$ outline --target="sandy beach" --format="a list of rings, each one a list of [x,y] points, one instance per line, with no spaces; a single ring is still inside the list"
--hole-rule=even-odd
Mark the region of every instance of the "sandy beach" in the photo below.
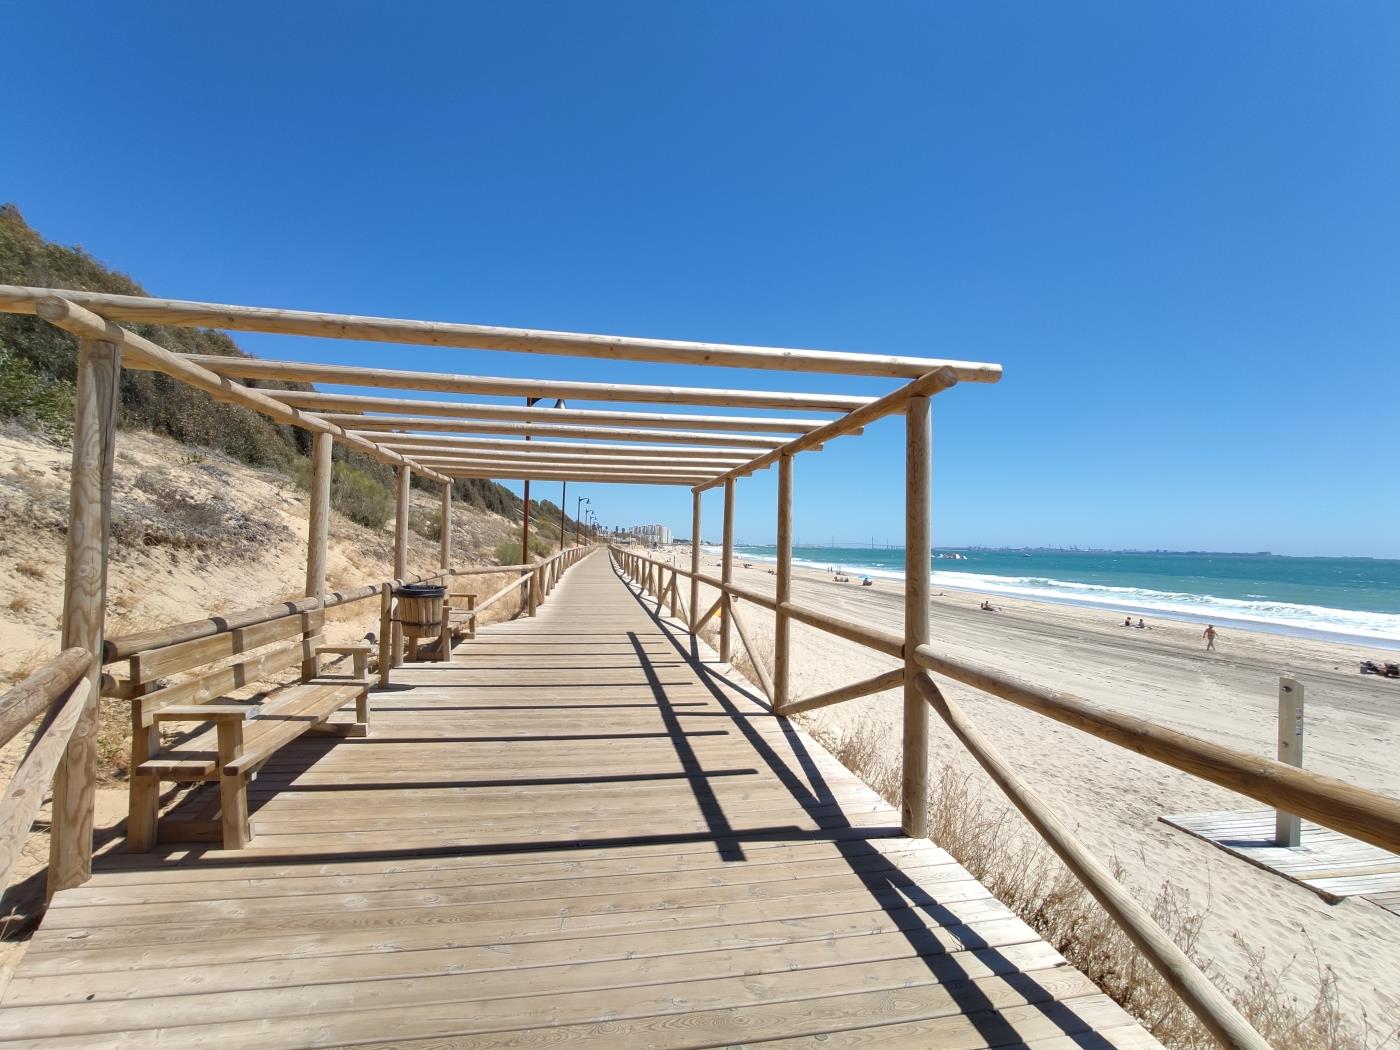
[[[1365,648],[1242,630],[1221,631],[1215,652],[1205,652],[1200,625],[1159,620],[1142,630],[1122,627],[1122,613],[992,597],[996,612],[981,612],[982,594],[946,590],[932,599],[932,640],[940,649],[1211,741],[1262,755],[1273,756],[1279,675],[1300,677],[1307,689],[1305,767],[1381,792],[1400,796],[1400,683],[1359,675],[1358,662],[1376,654]],[[1141,900],[1150,901],[1166,882],[1189,892],[1193,909],[1206,912],[1199,947],[1226,975],[1242,973],[1245,959],[1233,936],[1266,953],[1268,962],[1301,997],[1316,991],[1319,964],[1335,971],[1345,1013],[1357,1020],[1364,1009],[1372,1031],[1390,1032],[1400,1020],[1400,917],[1358,896],[1333,905],[1303,887],[1251,865],[1159,821],[1164,814],[1263,807],[1250,800],[951,681],[946,690],[1100,858],[1118,862]],[[888,658],[794,622],[792,694],[799,699],[892,667]],[[794,573],[794,600],[855,621],[901,631],[903,591],[896,581],[837,583],[823,573],[799,569]],[[900,747],[900,693],[889,691],[802,716],[810,729],[822,739],[836,740],[866,727],[883,737],[883,751],[896,761]],[[932,728],[931,769],[976,770],[957,742],[936,724]],[[735,583],[770,594],[776,581],[768,564],[735,560]],[[772,614],[754,606],[745,618],[761,651],[771,656]],[[688,568],[689,550],[678,546],[660,556]],[[718,558],[702,554],[702,572],[719,576]],[[702,587],[701,608],[709,607],[716,594]],[[1000,796],[977,770],[973,781]]]

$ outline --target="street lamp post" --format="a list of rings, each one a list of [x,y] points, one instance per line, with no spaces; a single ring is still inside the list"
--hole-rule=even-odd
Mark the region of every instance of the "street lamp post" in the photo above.
[[[576,503],[575,528],[575,536],[576,540],[581,540],[582,528],[581,514],[582,508],[582,504],[591,502],[589,498],[579,496]]]

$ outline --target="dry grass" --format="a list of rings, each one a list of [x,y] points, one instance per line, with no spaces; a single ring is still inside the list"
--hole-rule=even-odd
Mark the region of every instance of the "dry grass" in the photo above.
[[[32,599],[24,593],[20,593],[15,595],[8,603],[8,609],[17,614],[23,614],[29,612],[33,607]]]
[[[15,563],[14,569],[16,573],[37,580],[45,579],[47,575],[47,567],[43,564],[32,560]]]
[[[929,835],[993,893],[1167,1046],[1192,1050],[1205,1050],[1217,1044],[1101,907],[1013,809],[983,791],[972,774],[945,767],[930,787]],[[1149,905],[1153,917],[1211,979],[1226,990],[1244,1015],[1276,1050],[1376,1050],[1392,1044],[1397,1032],[1372,1030],[1365,1015],[1345,1010],[1335,975],[1313,955],[1312,995],[1302,999],[1284,991],[1284,979],[1299,962],[1295,957],[1281,971],[1236,933],[1235,939],[1247,961],[1245,971],[1232,981],[1201,955],[1197,940],[1208,913],[1191,900],[1188,891],[1167,881]],[[822,740],[841,762],[890,802],[898,803],[900,771],[887,760],[879,733],[869,726],[842,738]],[[815,736],[828,737],[808,724]]]

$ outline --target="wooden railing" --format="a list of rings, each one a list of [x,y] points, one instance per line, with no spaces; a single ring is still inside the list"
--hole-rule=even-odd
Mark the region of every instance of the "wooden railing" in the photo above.
[[[777,715],[785,717],[897,687],[911,678],[930,710],[944,721],[956,737],[1212,1034],[1227,1046],[1266,1048],[1267,1044],[1229,1001],[1018,775],[957,706],[943,695],[930,671],[965,684],[1205,780],[1386,849],[1400,852],[1400,800],[1270,759],[1226,747],[1117,712],[1074,695],[1024,682],[1004,673],[941,653],[928,643],[907,645],[903,636],[785,601],[616,546],[610,549],[615,566],[655,600],[658,615],[669,601],[670,613],[696,635],[715,614],[730,617]],[[900,667],[865,680],[802,699],[787,699],[787,663],[778,661],[770,675],[737,609],[740,600],[900,660]],[[701,615],[680,616],[677,601],[680,578],[691,580],[692,614],[702,585],[717,589],[720,597]]]
[[[533,564],[456,569],[427,574],[407,574],[400,580],[380,581],[326,594],[325,598],[306,597],[105,639],[99,659],[83,648],[71,648],[60,653],[0,697],[0,747],[37,720],[42,720],[0,803],[0,891],[7,887],[18,856],[88,702],[95,663],[108,666],[136,660],[154,650],[252,628],[289,615],[348,605],[376,598],[402,583],[432,583],[456,577],[518,572],[520,577],[471,611],[474,617],[522,587],[529,587],[524,608],[531,616],[569,568],[595,547],[582,546],[567,549]],[[133,694],[133,679],[105,671],[98,680],[102,697],[129,699]],[[86,839],[90,852],[91,832],[68,827],[65,811],[56,805],[51,832],[53,837]],[[386,683],[391,665],[399,665],[381,648],[380,681]],[[381,646],[387,641],[388,631],[381,631]]]
[[[58,654],[0,697],[0,748],[37,720],[41,721],[0,802],[0,893],[7,889],[14,869],[32,825],[90,695],[92,654],[81,648],[70,648]],[[64,833],[62,812],[55,810],[53,834]]]

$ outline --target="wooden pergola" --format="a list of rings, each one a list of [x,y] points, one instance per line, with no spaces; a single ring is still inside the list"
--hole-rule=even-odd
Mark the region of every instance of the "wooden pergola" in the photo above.
[[[327,607],[325,571],[332,446],[335,441],[390,465],[397,471],[394,581],[407,577],[408,499],[412,473],[442,484],[441,570],[451,574],[450,487],[455,478],[519,479],[527,483],[521,557],[528,561],[530,481],[682,485],[693,490],[690,570],[619,549],[610,552],[618,571],[677,614],[682,576],[691,584],[683,627],[693,634],[718,615],[720,659],[730,660],[733,630],[751,648],[734,603],[742,597],[775,615],[774,667],[757,669],[774,714],[782,717],[902,686],[903,720],[901,824],[906,835],[924,837],[927,826],[929,712],[936,713],[1209,1030],[1225,1045],[1263,1047],[1265,1042],[1139,904],[1060,822],[929,675],[937,673],[1202,778],[1387,849],[1400,849],[1400,802],[1326,777],[1169,730],[947,655],[929,643],[931,400],[961,382],[994,383],[1002,373],[996,364],[930,358],[619,337],[177,301],[70,290],[0,286],[0,311],[33,314],[79,338],[75,422],[61,657],[5,701],[6,733],[44,710],[71,735],[56,765],[50,891],[82,884],[90,874],[114,438],[120,369],[154,370],[315,436],[304,608]],[[845,620],[792,602],[793,458],[893,414],[905,419],[905,620],[901,635]],[[127,323],[212,328],[422,346],[816,374],[876,377],[897,381],[883,396],[512,378],[174,353],[124,327]],[[790,624],[794,620],[887,654],[900,666],[873,678],[799,700],[790,695]],[[770,466],[778,467],[776,593],[770,597],[733,584],[735,483]],[[701,498],[714,487],[724,491],[721,577],[700,573]],[[248,387],[242,379],[391,389],[392,397]],[[445,394],[524,400],[524,404],[479,403],[420,396]],[[705,612],[698,607],[701,584],[718,589],[720,598]],[[539,573],[530,564],[512,567],[532,573],[527,606],[533,613]],[[571,401],[635,407],[600,410],[568,407]],[[162,645],[185,637],[153,631]],[[724,415],[683,411],[693,407],[724,409]]]

